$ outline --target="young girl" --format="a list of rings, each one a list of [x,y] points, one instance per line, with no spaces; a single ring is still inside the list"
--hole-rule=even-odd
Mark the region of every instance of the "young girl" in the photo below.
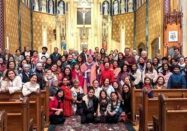
[[[107,111],[106,122],[109,123],[117,123],[119,119],[119,117],[121,113],[120,111],[121,109],[120,110],[121,101],[119,100],[117,92],[112,92],[110,96],[111,97],[111,101],[109,103],[107,107]]]
[[[63,79],[62,85],[63,84],[61,88],[62,89],[64,93],[63,106],[64,112],[64,116],[68,117],[73,115],[72,104],[73,99],[71,91],[69,86],[68,85],[68,80],[66,77],[64,78]]]
[[[40,88],[38,83],[37,82],[37,76],[38,75],[34,74],[30,76],[30,81],[25,83],[23,86],[22,92],[23,96],[27,96],[31,94],[33,92],[39,92]]]
[[[105,90],[102,90],[100,93],[99,97],[99,101],[98,105],[97,114],[96,122],[98,122],[105,123],[106,121],[107,110],[107,106],[109,102],[109,100],[107,94]]]
[[[79,108],[79,103],[81,103],[83,95],[83,91],[82,87],[79,86],[79,81],[78,80],[74,80],[73,83],[74,85],[71,89],[73,99],[74,97],[73,107],[72,105],[74,112],[74,114],[81,114],[81,112]]]
[[[146,91],[149,98],[153,98],[152,83],[151,85],[152,81],[151,83],[152,80],[148,77],[145,77],[144,80],[143,91],[144,89],[145,93]]]
[[[22,86],[22,81],[20,76],[16,76],[16,74],[14,70],[10,69],[9,68],[6,72],[6,73],[2,81],[1,80],[1,85],[0,92],[9,92],[11,94],[21,90]]]
[[[64,94],[62,90],[60,89],[59,89],[56,94],[54,98],[49,103],[49,109],[50,113],[49,117],[50,119],[50,123],[51,125],[62,124],[64,123],[65,119],[63,115],[63,102]]]

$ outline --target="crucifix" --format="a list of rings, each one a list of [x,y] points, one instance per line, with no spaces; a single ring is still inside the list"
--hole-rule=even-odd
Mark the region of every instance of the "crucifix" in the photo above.
[[[81,30],[82,30],[81,33],[81,38],[83,42],[86,42],[87,38],[86,31],[85,23],[86,19],[86,14],[89,10],[85,8],[81,8],[83,9],[80,9],[81,14],[82,13],[83,27]]]

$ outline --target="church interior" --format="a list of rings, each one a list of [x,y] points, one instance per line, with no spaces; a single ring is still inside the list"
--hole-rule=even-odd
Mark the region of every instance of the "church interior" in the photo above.
[[[107,49],[107,51],[118,49],[123,52],[124,47],[129,47],[133,49],[140,50],[144,49],[148,50],[149,57],[154,57],[157,52],[164,55],[175,46],[181,47],[183,53],[187,53],[186,49],[187,49],[185,42],[187,41],[186,33],[187,31],[186,26],[187,22],[186,17],[186,5],[185,0],[140,0],[121,0],[107,0],[109,1],[101,0],[51,0],[1,0],[1,48],[8,48],[12,53],[17,49],[23,49],[27,46],[40,51],[42,46],[47,46],[52,53],[54,47],[58,47],[60,50],[73,49],[80,51],[84,47],[94,50],[95,47],[102,47]],[[168,41],[168,33],[171,31],[177,31],[178,41]],[[112,8],[115,4],[115,1],[117,4],[116,11]],[[124,6],[123,10],[119,9]],[[62,8],[61,12],[57,11]],[[63,6],[58,6],[60,4]]]
[[[47,47],[49,55],[55,50],[56,46],[61,55],[66,51],[72,50],[76,52],[82,52],[82,50],[87,49],[94,52],[96,47],[104,49],[108,53],[115,50],[123,53],[126,48],[137,51],[138,56],[143,51],[147,52],[148,58],[152,59],[159,55],[163,57],[166,56],[174,56],[175,48],[179,49],[180,53],[185,57],[187,56],[187,0],[0,0],[0,47],[3,51],[7,51],[13,54],[18,49],[24,52],[27,47],[42,53],[42,47]],[[14,131],[48,131],[74,131],[81,130],[100,131],[117,130],[121,131],[125,130],[154,131],[175,131],[166,126],[177,123],[168,122],[165,126],[159,121],[165,114],[169,113],[169,118],[163,118],[164,120],[171,119],[177,119],[172,114],[176,113],[178,111],[185,106],[182,112],[185,117],[179,116],[181,121],[186,121],[187,113],[185,103],[187,106],[186,90],[160,91],[160,90],[153,92],[157,97],[157,101],[154,99],[144,98],[145,96],[141,89],[132,89],[132,119],[126,124],[109,124],[103,127],[101,123],[97,125],[82,125],[78,122],[80,118],[71,118],[66,120],[66,126],[61,126],[53,130],[48,129],[49,125],[47,116],[49,112],[47,108],[49,100],[46,100],[49,94],[41,90],[41,96],[36,96],[29,98],[29,100],[23,100],[24,104],[18,102],[8,106],[7,111],[14,107],[21,107],[17,110],[24,110],[20,113],[12,112],[6,115],[9,117],[19,116],[18,119],[24,119],[20,129]],[[29,117],[33,115],[28,112],[28,103],[32,100],[31,105],[37,103],[44,106],[40,110],[38,108],[33,108],[39,112],[32,121]],[[1,87],[0,90],[0,118],[6,117],[1,111],[4,105],[10,104],[10,102],[5,102],[2,100],[11,98],[6,94],[1,95]],[[3,124],[8,121],[1,122],[4,119],[0,119],[0,129],[3,131],[12,131],[16,126],[16,118],[12,123],[11,129]],[[153,109],[157,109],[157,115],[160,117],[148,116],[148,112],[154,114]],[[178,106],[178,101],[173,99],[182,95],[181,102]],[[183,126],[181,131],[187,131],[187,123],[184,122],[185,126]],[[165,106],[158,111],[156,105],[160,104]],[[169,96],[174,96],[174,98],[165,97],[159,93],[164,93]],[[177,104],[175,110],[169,106]],[[18,97],[18,95],[11,95],[12,98]],[[165,111],[163,116],[162,110]],[[73,130],[70,125],[74,126]],[[152,107],[150,110],[148,106]]]

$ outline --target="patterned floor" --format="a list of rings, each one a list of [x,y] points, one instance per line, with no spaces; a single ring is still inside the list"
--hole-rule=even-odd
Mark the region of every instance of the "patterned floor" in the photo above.
[[[124,123],[112,124],[102,124],[104,123],[95,124],[89,123],[91,124],[81,124],[80,121],[80,117],[75,116],[73,117],[67,118],[64,124],[65,125],[62,125],[56,126],[56,128],[48,131],[129,131],[125,128],[125,124]]]

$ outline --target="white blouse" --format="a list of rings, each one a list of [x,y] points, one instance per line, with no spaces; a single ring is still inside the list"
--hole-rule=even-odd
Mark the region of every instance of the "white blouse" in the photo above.
[[[2,80],[0,90],[0,92],[5,92],[9,91],[10,94],[14,93],[21,90],[22,88],[22,81],[20,76],[16,76],[13,81],[7,80]]]
[[[37,92],[40,88],[40,87],[38,83],[34,84],[31,83],[31,82],[27,82],[23,85],[22,94],[25,96],[32,94],[30,93]]]

